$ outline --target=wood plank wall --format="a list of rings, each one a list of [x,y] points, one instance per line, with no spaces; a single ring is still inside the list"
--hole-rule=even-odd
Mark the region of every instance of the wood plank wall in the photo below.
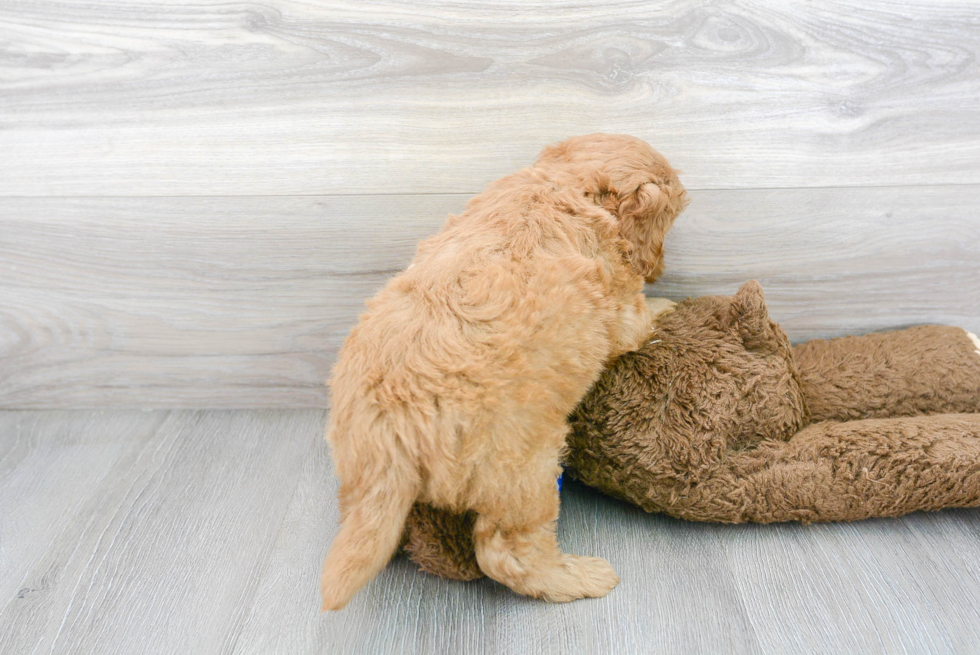
[[[649,141],[683,171],[694,202],[668,238],[667,275],[647,293],[672,297],[733,292],[741,281],[757,277],[766,289],[773,315],[796,340],[929,322],[952,323],[980,332],[980,5],[952,0],[841,2],[759,1],[481,2],[221,2],[102,0],[13,2],[0,6],[0,407],[316,407],[328,402],[322,382],[363,301],[410,260],[415,244],[492,180],[530,163],[541,146],[569,135],[599,131],[632,133]]]

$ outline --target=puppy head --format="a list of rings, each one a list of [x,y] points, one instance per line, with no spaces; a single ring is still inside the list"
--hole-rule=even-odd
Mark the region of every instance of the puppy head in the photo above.
[[[648,283],[655,281],[663,270],[663,240],[676,217],[688,204],[688,196],[675,171],[663,156],[640,139],[627,135],[594,134],[574,137],[544,149],[534,167],[553,169],[569,174],[585,195],[614,214],[618,218],[621,235],[632,244],[631,262]]]

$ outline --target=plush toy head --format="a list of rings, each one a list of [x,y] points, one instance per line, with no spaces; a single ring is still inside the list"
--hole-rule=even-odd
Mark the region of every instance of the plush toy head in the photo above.
[[[712,296],[688,299],[658,318],[651,340],[638,351],[624,355],[604,373],[570,418],[569,456],[567,464],[574,476],[594,487],[653,511],[668,506],[671,496],[683,495],[703,477],[711,474],[709,463],[718,461],[721,452],[747,448],[764,439],[787,440],[806,424],[807,412],[789,340],[779,326],[769,318],[761,286],[751,280],[733,296]]]

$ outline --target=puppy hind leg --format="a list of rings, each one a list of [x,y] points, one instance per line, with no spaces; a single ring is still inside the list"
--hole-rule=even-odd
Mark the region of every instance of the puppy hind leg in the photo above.
[[[477,561],[482,571],[489,577],[507,586],[518,593],[553,602],[567,602],[582,598],[604,596],[618,584],[619,579],[610,564],[601,558],[564,555],[558,547],[555,531],[559,500],[555,480],[550,471],[540,473],[540,488],[533,494],[515,493],[502,499],[487,511],[479,514],[474,530]]]

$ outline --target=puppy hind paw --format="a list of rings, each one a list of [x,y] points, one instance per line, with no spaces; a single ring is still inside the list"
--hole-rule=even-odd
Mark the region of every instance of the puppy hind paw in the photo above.
[[[550,602],[568,602],[583,598],[598,598],[606,595],[621,582],[612,566],[603,558],[564,555],[553,581],[549,588],[541,593],[540,597]]]

